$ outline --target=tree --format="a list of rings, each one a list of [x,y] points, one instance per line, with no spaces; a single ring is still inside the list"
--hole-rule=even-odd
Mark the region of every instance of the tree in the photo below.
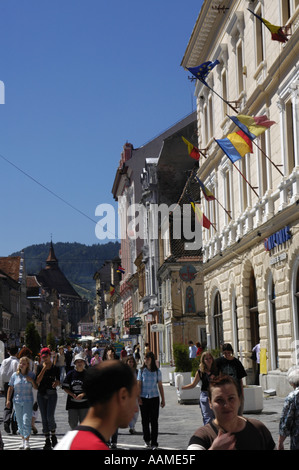
[[[55,350],[56,348],[56,343],[54,335],[51,333],[50,332],[47,336],[47,346],[50,345],[52,350]]]
[[[35,356],[39,353],[40,349],[41,340],[37,330],[36,330],[35,326],[33,322],[29,322],[31,323],[28,323],[25,332],[25,343],[28,348],[32,351],[33,356]]]

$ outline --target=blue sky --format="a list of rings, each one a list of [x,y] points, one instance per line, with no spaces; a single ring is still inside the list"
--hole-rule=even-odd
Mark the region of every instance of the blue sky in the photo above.
[[[100,243],[95,234],[96,207],[103,203],[115,205],[111,191],[123,146],[128,140],[136,148],[147,142],[190,113],[195,109],[194,86],[180,64],[203,1],[193,0],[153,0],[149,2],[135,0],[107,2],[100,0],[0,0],[0,80],[5,84],[5,104],[0,105],[0,177],[1,184],[0,217],[0,256],[6,256],[27,246],[50,241],[52,233],[53,242],[76,242],[89,244]]]

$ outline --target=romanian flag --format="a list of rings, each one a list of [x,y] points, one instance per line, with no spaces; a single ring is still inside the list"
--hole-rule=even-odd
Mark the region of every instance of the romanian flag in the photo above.
[[[188,195],[187,195],[196,217],[199,223],[205,228],[209,229],[211,225],[211,223],[209,220],[203,213],[200,209],[198,204],[194,202],[192,198]]]
[[[270,121],[266,115],[259,116],[253,117],[245,115],[241,115],[235,116],[229,116],[230,118],[243,132],[251,141],[258,137],[262,134],[274,124],[276,124],[275,121]]]
[[[120,266],[118,266],[117,272],[120,273],[124,274],[125,273],[125,269]]]
[[[281,26],[276,26],[272,24],[268,21],[260,16],[254,13],[250,10],[249,9],[247,10],[251,13],[263,23],[268,29],[271,32],[272,40],[275,40],[284,43],[288,41],[288,39]]]
[[[182,139],[187,146],[188,148],[188,152],[190,156],[191,157],[196,160],[199,160],[200,155],[199,151],[195,146],[182,136]]]
[[[215,62],[208,61],[196,67],[191,68],[187,68],[196,78],[205,83],[205,80],[210,72],[216,65],[220,63],[218,60],[213,61]]]
[[[216,199],[212,192],[209,190],[208,189],[196,175],[195,177],[199,184],[203,192],[204,196],[207,201],[211,201]]]
[[[215,140],[223,151],[233,163],[245,156],[248,153],[252,153],[252,146],[251,142],[247,137],[247,136],[242,133],[238,132],[238,133],[235,132],[228,135],[226,138],[222,139]]]

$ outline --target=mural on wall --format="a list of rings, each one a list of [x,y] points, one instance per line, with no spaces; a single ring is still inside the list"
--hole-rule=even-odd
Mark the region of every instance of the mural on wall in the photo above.
[[[190,286],[188,286],[186,290],[186,300],[185,309],[185,313],[195,313],[195,308],[194,295],[193,288]]]

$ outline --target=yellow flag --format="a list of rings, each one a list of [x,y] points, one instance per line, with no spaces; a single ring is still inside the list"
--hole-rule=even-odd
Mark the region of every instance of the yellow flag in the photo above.
[[[267,373],[267,356],[266,352],[267,352],[266,348],[261,348],[260,351],[260,374],[262,374],[266,375]]]

